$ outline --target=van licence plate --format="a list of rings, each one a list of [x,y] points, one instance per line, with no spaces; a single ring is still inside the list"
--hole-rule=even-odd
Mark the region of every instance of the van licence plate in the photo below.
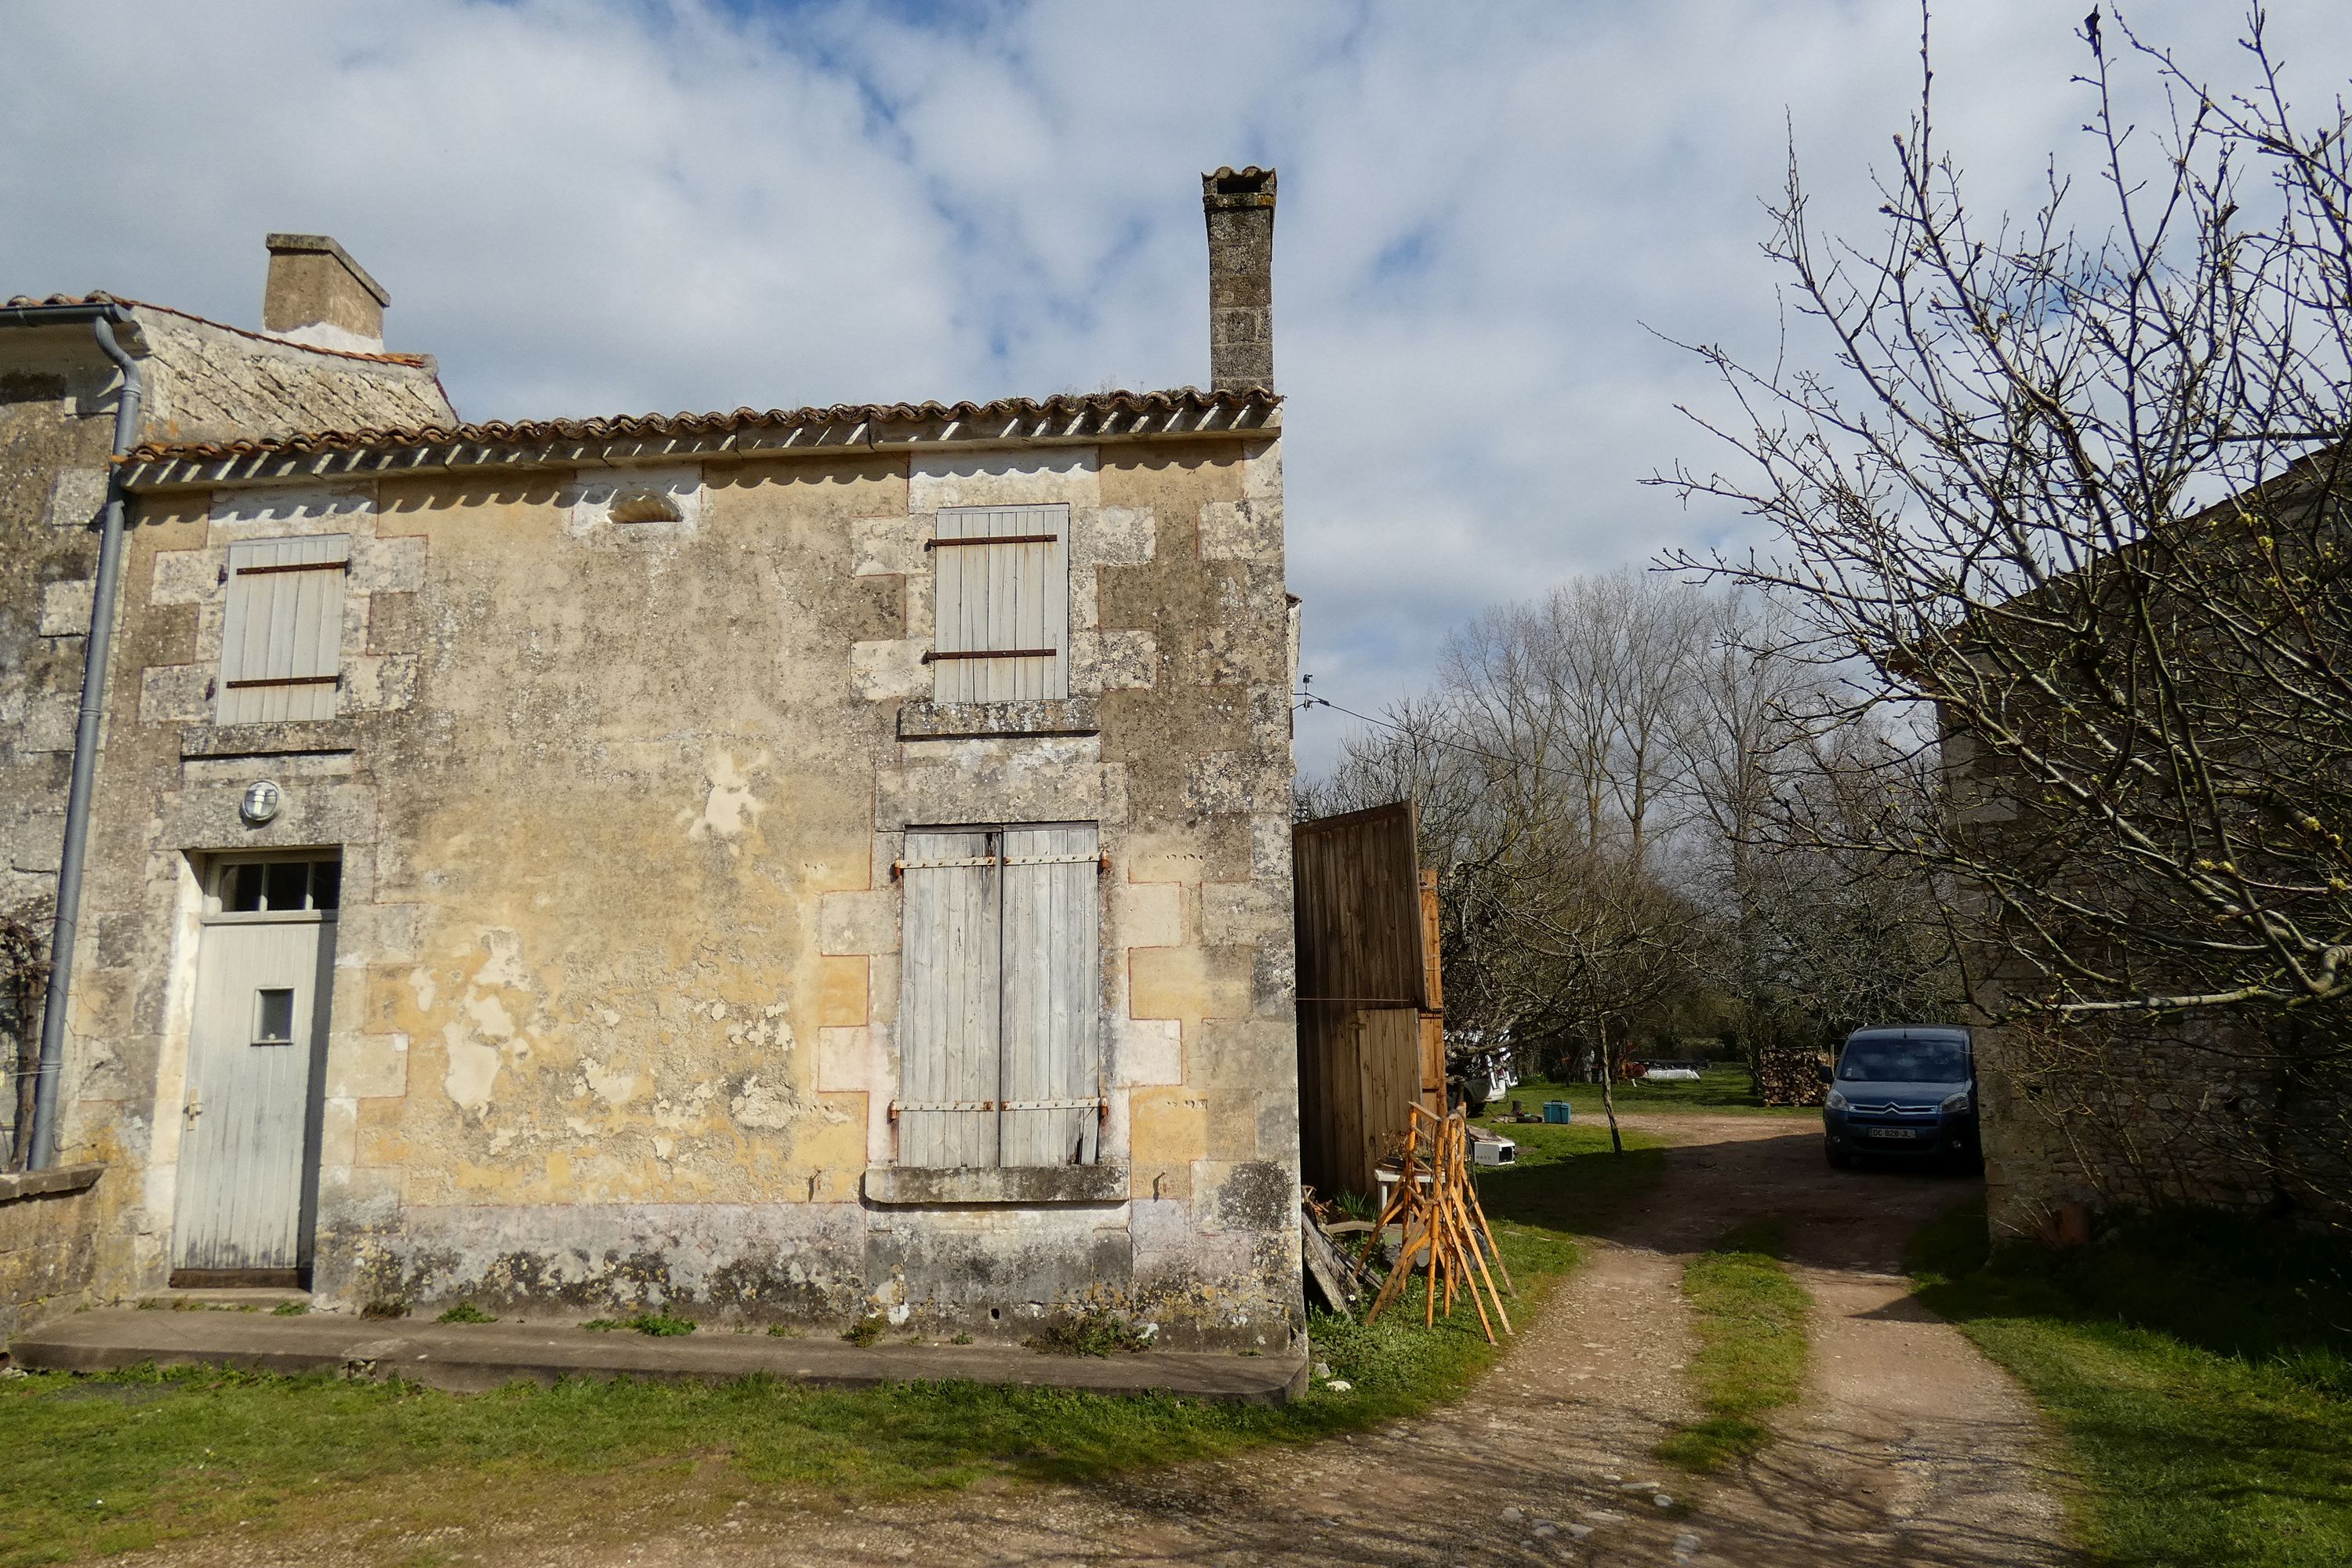
[[[1873,1138],[1904,1140],[1915,1140],[1920,1136],[1920,1129],[1895,1127],[1874,1127],[1866,1130],[1867,1135]]]

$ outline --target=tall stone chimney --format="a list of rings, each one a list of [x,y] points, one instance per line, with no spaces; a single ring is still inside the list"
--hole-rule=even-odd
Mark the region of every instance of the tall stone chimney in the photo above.
[[[391,296],[332,238],[326,236],[277,233],[266,237],[270,256],[263,310],[264,331],[314,346],[360,352],[381,352],[383,345],[383,312]]]
[[[1202,195],[1209,246],[1212,390],[1274,386],[1271,270],[1276,184],[1276,170],[1253,166],[1238,171],[1226,166],[1202,177]]]

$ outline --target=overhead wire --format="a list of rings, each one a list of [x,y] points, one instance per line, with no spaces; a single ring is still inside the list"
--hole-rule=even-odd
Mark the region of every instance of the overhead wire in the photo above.
[[[1299,699],[1293,711],[1318,707],[1327,708],[1412,741],[1447,748],[1513,769],[1530,769],[1538,773],[1571,779],[1575,776],[1553,769],[1446,739],[1437,735],[1406,729],[1389,721],[1364,714],[1303,690],[1292,695]]]

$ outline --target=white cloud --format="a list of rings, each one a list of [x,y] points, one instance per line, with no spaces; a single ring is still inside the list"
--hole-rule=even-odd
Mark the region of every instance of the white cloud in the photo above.
[[[1696,367],[1643,328],[1769,352],[1779,327],[1773,277],[1755,249],[1790,132],[1833,226],[1874,228],[1866,170],[1907,116],[1916,84],[1916,14],[1892,0],[1675,0],[1480,5],[896,5],[432,0],[226,0],[170,5],[37,2],[12,7],[0,101],[10,156],[0,167],[0,292],[104,288],[243,322],[257,316],[265,230],[332,232],[394,292],[394,344],[435,352],[464,414],[499,417],[1178,384],[1205,379],[1204,286],[1195,174],[1226,162],[1278,163],[1277,369],[1286,393],[1293,587],[1307,598],[1307,665],[1338,700],[1369,708],[1420,679],[1444,631],[1487,601],[1740,528],[1735,518],[1685,512],[1639,479],[1702,446],[1670,405],[1710,395]],[[2047,150],[2079,148],[2082,0],[1972,0],[1938,17],[1938,92],[1945,129],[1987,202],[2025,205]],[[2352,76],[2339,0],[2281,0],[2270,8],[2301,89],[2316,103]],[[2231,69],[2234,6],[2163,0],[2131,11],[2193,69]],[[1301,726],[1309,757],[1324,755],[1335,721],[1321,713]]]

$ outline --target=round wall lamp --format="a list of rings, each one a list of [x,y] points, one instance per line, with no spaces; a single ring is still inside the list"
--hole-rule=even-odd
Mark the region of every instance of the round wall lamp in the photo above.
[[[282,805],[283,796],[280,787],[273,781],[260,780],[251,784],[244,793],[239,806],[240,816],[247,825],[257,826],[266,825],[277,816]]]

